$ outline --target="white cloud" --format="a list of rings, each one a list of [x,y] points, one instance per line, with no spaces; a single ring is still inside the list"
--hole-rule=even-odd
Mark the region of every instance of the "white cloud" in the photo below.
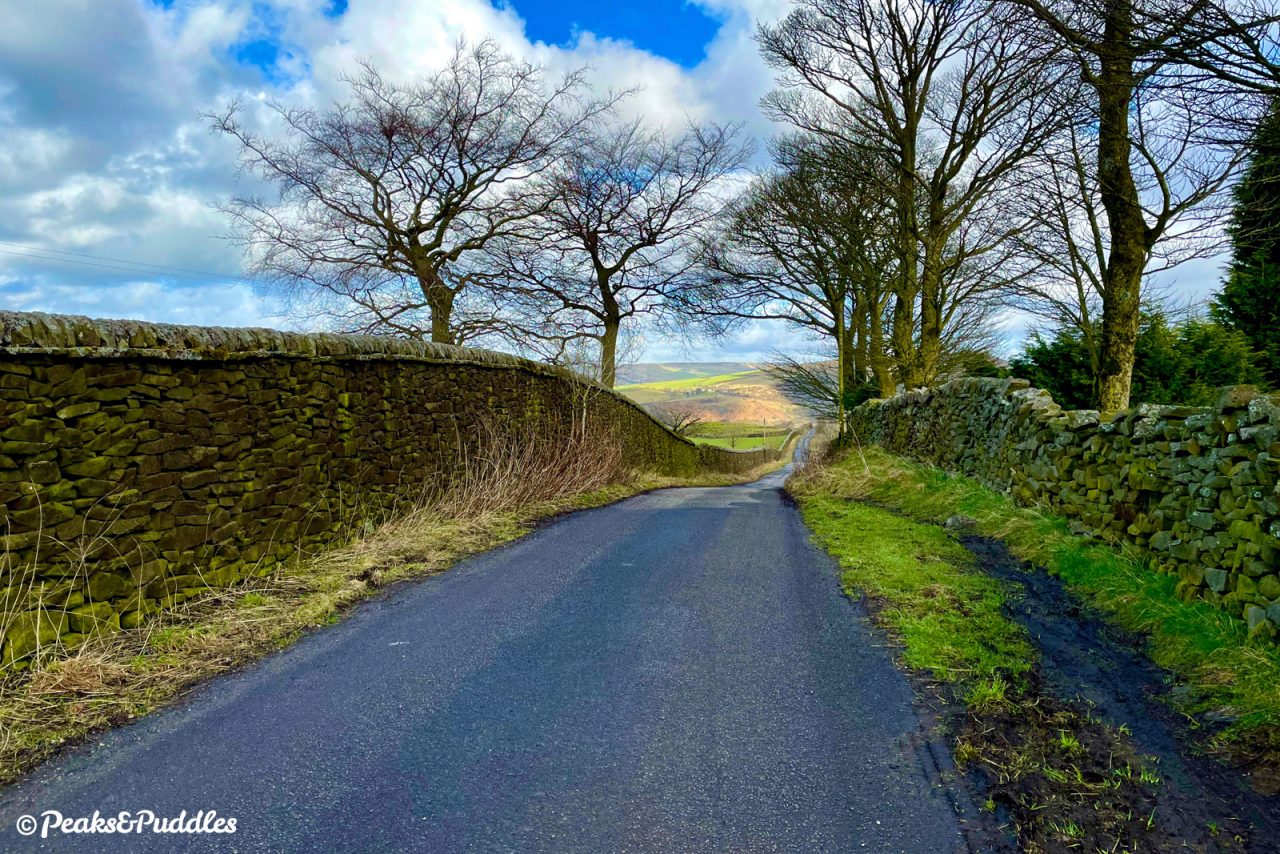
[[[748,322],[734,334],[726,338],[713,340],[700,339],[684,340],[677,337],[653,335],[645,337],[642,361],[766,361],[773,353],[783,352],[795,354],[823,354],[824,342],[790,324],[777,320],[757,320]]]
[[[434,71],[460,40],[494,39],[508,51],[544,64],[556,74],[586,65],[597,89],[642,88],[627,108],[660,123],[679,124],[689,117],[745,121],[752,133],[770,132],[754,106],[770,79],[750,39],[756,17],[777,18],[786,0],[702,0],[702,5],[726,21],[702,64],[692,70],[602,34],[580,32],[568,47],[529,42],[516,5],[499,8],[485,0],[351,0],[344,16],[328,17],[329,0],[192,0],[167,7],[145,0],[44,0],[7,11],[0,37],[0,265],[0,304],[12,309],[71,312],[189,323],[281,323],[247,284],[207,285],[111,272],[83,263],[37,261],[10,244],[209,271],[211,281],[238,276],[239,251],[217,237],[227,227],[211,205],[237,191],[234,150],[226,140],[210,136],[200,115],[237,98],[251,104],[267,96],[302,104],[322,104],[342,95],[340,76],[368,57],[390,76],[406,78]],[[234,46],[270,36],[283,44],[274,84],[232,58]],[[732,341],[699,346],[699,353],[768,352],[773,340],[752,329]]]
[[[9,6],[0,37],[0,306],[209,324],[282,324],[281,318],[244,283],[203,285],[109,272],[88,265],[36,263],[4,244],[17,244],[208,271],[212,283],[237,279],[241,265],[238,250],[218,238],[227,225],[210,205],[246,188],[237,178],[233,145],[209,134],[201,115],[237,98],[251,107],[267,96],[298,104],[323,104],[343,95],[339,78],[366,57],[392,77],[408,78],[437,69],[459,39],[493,38],[508,51],[544,64],[556,74],[588,65],[593,86],[602,89],[642,88],[626,108],[657,123],[680,124],[686,117],[741,122],[759,139],[775,131],[756,106],[773,81],[752,40],[757,22],[778,20],[790,8],[790,0],[693,0],[724,22],[701,63],[690,69],[601,33],[579,32],[567,46],[528,40],[517,0],[500,8],[485,0],[351,0],[344,16],[328,17],[329,0],[177,0],[169,10],[149,0],[43,0]],[[806,350],[811,342],[781,322],[755,322],[730,339],[686,345],[650,335],[645,358],[762,358],[775,349]],[[1160,278],[1173,292],[1203,299],[1218,286],[1222,258],[1192,263]],[[265,36],[280,39],[284,49],[274,83],[233,59],[234,46]],[[1009,338],[1020,338],[1026,321],[1010,320]]]
[[[133,319],[144,318],[151,321],[194,325],[291,327],[273,304],[258,297],[247,284],[216,284],[180,287],[156,281],[128,281],[116,283],[71,284],[64,281],[51,281],[39,277],[25,280],[0,281],[0,297],[11,310],[67,314],[80,314],[104,318]]]
[[[1228,254],[1220,254],[1212,257],[1190,260],[1170,270],[1152,276],[1152,284],[1162,296],[1170,300],[1176,307],[1189,303],[1197,304],[1205,302],[1220,289],[1226,268],[1230,259]]]

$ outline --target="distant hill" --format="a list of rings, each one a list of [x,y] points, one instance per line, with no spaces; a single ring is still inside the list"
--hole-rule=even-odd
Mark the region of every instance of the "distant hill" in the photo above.
[[[665,362],[661,363],[643,363],[621,366],[617,370],[617,385],[643,384],[673,380],[704,378],[755,370],[757,366],[747,362]]]
[[[807,417],[804,411],[783,397],[771,378],[753,364],[737,362],[681,363],[635,364],[619,370],[620,384],[616,389],[659,416],[670,410],[691,411],[705,421],[781,424],[802,422]],[[637,378],[656,378],[639,382]]]

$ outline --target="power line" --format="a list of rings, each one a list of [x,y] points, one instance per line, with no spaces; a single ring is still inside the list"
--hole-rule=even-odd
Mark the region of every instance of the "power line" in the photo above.
[[[99,261],[103,261],[147,267],[211,276],[219,276],[224,275],[203,270],[144,262],[128,259],[121,259],[95,255],[87,253],[38,247],[5,241],[0,241],[0,245],[14,247],[22,250],[61,255],[67,255]]]
[[[169,272],[148,269],[140,267],[115,265],[90,261],[80,261],[69,258],[50,257],[0,248],[0,253],[30,260],[91,267],[119,273],[136,274],[134,275],[168,276],[203,281],[214,279],[237,281],[239,277],[232,277],[215,274],[197,275],[185,273]]]
[[[41,261],[91,267],[116,272],[168,276],[206,281],[212,279],[231,281],[250,281],[243,277],[188,268],[175,267],[138,262],[66,251],[41,249],[0,241],[0,246],[15,246],[19,249],[8,249],[0,248],[0,254]],[[93,260],[76,260],[70,257],[56,257],[54,253]]]

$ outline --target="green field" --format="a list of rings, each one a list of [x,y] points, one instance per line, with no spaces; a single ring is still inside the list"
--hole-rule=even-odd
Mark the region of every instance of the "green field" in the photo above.
[[[791,430],[792,425],[774,422],[769,424],[742,422],[706,421],[698,424],[696,430],[698,436],[706,438],[741,437],[767,435],[784,435]]]
[[[791,430],[790,426],[767,425],[731,422],[705,422],[697,425],[696,434],[689,437],[697,443],[732,449],[750,449],[760,447],[779,447]]]
[[[636,392],[651,392],[665,393],[686,391],[690,392],[741,379],[761,373],[755,370],[748,370],[739,372],[703,377],[670,380],[618,386],[617,390],[635,398]]]
[[[620,386],[615,389],[630,399],[641,405],[669,399],[671,395],[666,391],[651,389],[647,384],[634,386]]]
[[[729,449],[743,450],[763,447],[778,448],[786,434],[778,434],[764,437],[759,436],[735,437],[691,437],[694,442]]]
[[[684,411],[709,420],[750,424],[766,423],[776,428],[788,422],[799,422],[806,417],[799,407],[783,395],[770,374],[747,363],[674,363],[670,365],[655,363],[629,367],[628,381],[619,383],[615,390],[662,418],[674,411]],[[711,436],[728,434],[706,433]]]
[[[623,385],[633,385],[684,379],[705,378],[755,369],[755,364],[741,362],[671,362],[667,363],[639,363],[620,366],[618,372],[618,382]]]

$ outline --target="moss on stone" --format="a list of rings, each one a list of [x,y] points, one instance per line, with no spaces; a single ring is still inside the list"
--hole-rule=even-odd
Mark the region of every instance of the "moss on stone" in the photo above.
[[[184,601],[208,585],[230,584],[296,556],[349,538],[355,521],[414,504],[428,487],[446,482],[492,427],[554,437],[585,418],[622,447],[628,466],[672,477],[703,471],[746,472],[777,456],[777,452],[736,453],[696,446],[656,421],[634,403],[570,371],[503,354],[372,336],[305,335],[267,330],[219,329],[0,312],[0,474],[0,522],[5,523],[0,588],[10,588],[17,567],[35,571],[45,591],[48,582],[61,584],[70,608],[90,601],[94,624],[136,623],[151,609]],[[78,616],[76,626],[60,625],[62,635],[82,636],[90,616]],[[30,638],[11,647],[31,650]]]
[[[1275,463],[1280,457],[1280,408],[1273,399],[1247,387],[1224,390],[1213,408],[1170,407],[1141,404],[1102,419],[1094,412],[1063,411],[1048,395],[1020,380],[966,378],[864,404],[851,413],[850,424],[861,442],[879,443],[891,451],[974,477],[1025,504],[1041,504],[1068,518],[1075,529],[1148,554],[1160,570],[1178,574],[1177,596],[1186,600],[1200,596],[1241,617],[1251,605],[1264,610],[1248,612],[1254,621],[1273,622],[1269,608],[1280,603],[1278,582],[1261,583],[1277,569],[1276,531],[1280,531],[1280,484]],[[1255,627],[1254,637],[1270,636],[1270,630]]]

